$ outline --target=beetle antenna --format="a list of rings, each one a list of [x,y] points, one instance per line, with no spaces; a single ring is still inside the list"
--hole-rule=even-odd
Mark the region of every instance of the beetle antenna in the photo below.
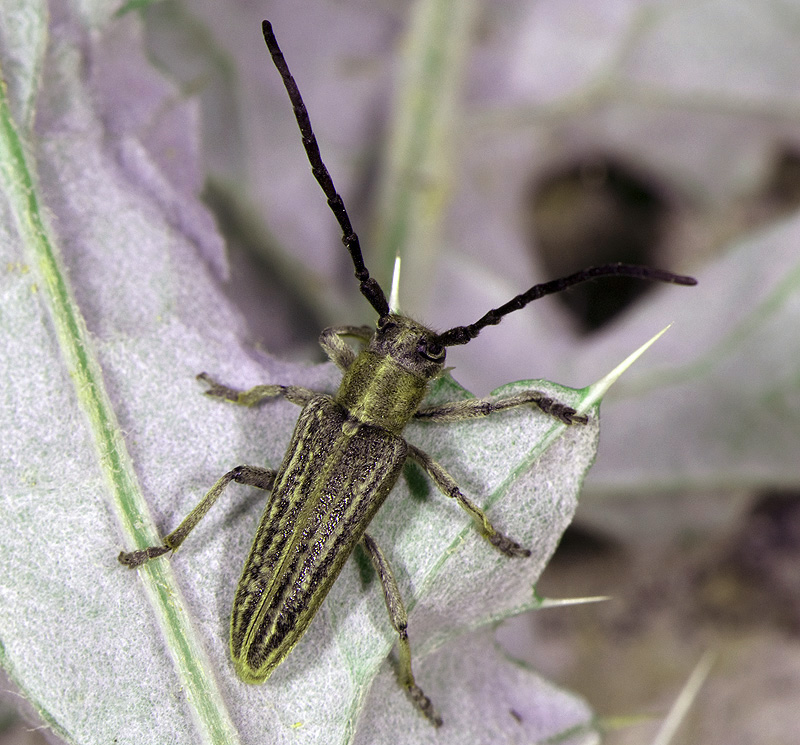
[[[606,276],[622,276],[689,286],[697,284],[697,280],[688,276],[677,275],[666,271],[643,266],[616,263],[588,268],[565,277],[535,285],[527,291],[517,296],[498,308],[489,311],[475,323],[467,326],[458,326],[438,335],[435,340],[444,347],[465,344],[477,336],[482,329],[490,325],[496,325],[507,315],[546,295],[560,292],[576,284]]]
[[[355,275],[360,283],[360,291],[382,318],[390,313],[389,306],[384,293],[377,281],[371,277],[364,263],[358,237],[352,226],[342,198],[337,192],[330,175],[322,160],[317,141],[313,131],[307,110],[295,81],[280,49],[269,21],[263,20],[262,25],[263,35],[274,64],[281,77],[293,107],[294,113],[302,136],[302,140],[313,174],[327,198],[328,204],[342,229],[342,241],[351,256],[355,269]]]

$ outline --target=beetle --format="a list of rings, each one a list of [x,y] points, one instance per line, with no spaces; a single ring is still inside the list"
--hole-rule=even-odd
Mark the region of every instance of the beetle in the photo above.
[[[344,375],[335,395],[321,394],[300,386],[268,384],[241,391],[222,385],[205,373],[196,376],[207,386],[206,395],[248,407],[278,397],[303,407],[282,463],[277,470],[241,464],[222,476],[163,544],[119,554],[119,561],[132,568],[177,549],[232,481],[271,492],[235,593],[230,626],[230,651],[237,674],[247,683],[263,683],[299,641],[357,543],[363,545],[380,579],[390,620],[398,638],[399,680],[418,709],[437,727],[442,720],[414,678],[407,629],[407,615],[394,577],[384,554],[366,530],[410,459],[419,465],[445,495],[454,499],[472,518],[481,534],[500,552],[514,558],[526,558],[531,552],[495,528],[479,507],[465,495],[444,468],[401,435],[411,419],[440,422],[470,420],[521,406],[532,406],[568,425],[585,424],[588,417],[537,390],[528,390],[506,398],[479,398],[425,407],[421,406],[430,383],[445,372],[446,347],[468,343],[483,329],[536,299],[601,276],[625,276],[684,285],[697,284],[693,278],[647,267],[619,264],[597,266],[533,287],[472,323],[439,333],[391,309],[383,291],[364,265],[360,244],[342,200],[321,157],[304,102],[268,21],[261,24],[268,50],[287,90],[312,170],[341,229],[343,243],[351,257],[361,292],[378,315],[377,327],[343,326],[328,328],[320,336],[321,347]],[[363,343],[358,353],[343,340],[349,336]]]

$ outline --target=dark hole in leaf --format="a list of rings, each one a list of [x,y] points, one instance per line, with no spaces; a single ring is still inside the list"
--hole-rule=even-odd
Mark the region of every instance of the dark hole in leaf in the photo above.
[[[565,164],[536,179],[530,186],[525,197],[524,214],[529,241],[548,278],[562,276],[589,266],[613,262],[658,265],[657,255],[669,206],[663,190],[654,180],[611,156],[595,155]],[[625,278],[611,278],[575,287],[556,296],[572,313],[585,333],[602,326],[649,289],[649,283]]]
[[[617,541],[595,530],[573,523],[564,532],[552,560],[563,563],[582,562],[604,557],[609,557],[620,552],[621,548]]]
[[[779,148],[774,159],[772,170],[768,177],[765,187],[763,196],[769,210],[781,213],[793,211],[800,203],[800,151],[788,145]]]

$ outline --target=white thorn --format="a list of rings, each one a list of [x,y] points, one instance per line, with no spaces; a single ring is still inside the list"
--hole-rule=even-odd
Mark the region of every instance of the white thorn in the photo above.
[[[399,288],[401,265],[401,258],[398,254],[395,258],[391,287],[389,302],[390,312],[395,313],[399,313]]]

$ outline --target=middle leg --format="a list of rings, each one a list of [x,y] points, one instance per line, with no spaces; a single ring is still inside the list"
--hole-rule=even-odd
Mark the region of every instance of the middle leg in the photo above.
[[[445,495],[454,499],[472,518],[481,534],[495,547],[500,551],[510,557],[521,558],[530,556],[531,552],[509,537],[497,530],[491,523],[485,513],[462,493],[456,482],[444,468],[423,451],[409,443],[409,456],[423,468],[433,480],[436,485]]]
[[[276,474],[275,470],[253,466],[241,465],[228,472],[218,480],[200,502],[180,524],[177,528],[165,537],[162,545],[149,547],[129,552],[121,552],[118,557],[119,561],[132,569],[150,560],[176,550],[211,508],[231,481],[269,491],[272,488]]]

